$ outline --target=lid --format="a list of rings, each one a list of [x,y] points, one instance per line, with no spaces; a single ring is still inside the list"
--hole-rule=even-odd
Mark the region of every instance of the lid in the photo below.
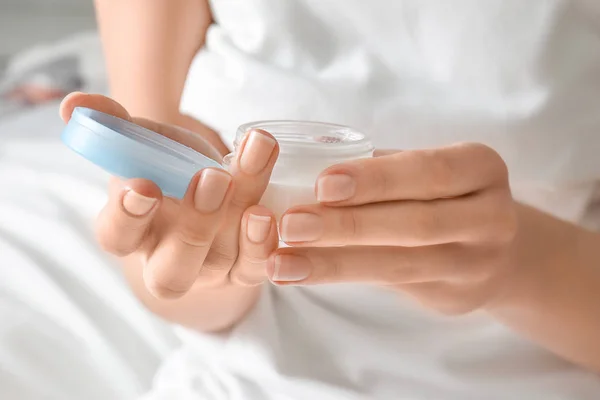
[[[63,131],[61,139],[71,149],[111,174],[125,179],[142,178],[150,180],[157,184],[165,196],[182,199],[192,178],[199,170],[207,167],[222,168],[220,164],[187,146],[131,122],[88,108],[76,107],[69,122]]]

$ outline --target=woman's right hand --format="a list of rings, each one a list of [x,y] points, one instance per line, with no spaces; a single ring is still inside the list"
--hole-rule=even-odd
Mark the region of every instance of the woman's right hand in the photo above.
[[[163,197],[159,188],[151,181],[140,179],[123,180],[111,178],[108,202],[99,215],[97,229],[99,242],[104,249],[118,256],[137,257],[143,267],[143,280],[148,291],[157,298],[179,298],[195,286],[215,289],[232,285],[255,286],[266,280],[266,267],[268,256],[277,248],[278,238],[275,219],[268,209],[257,205],[268,183],[272,169],[278,155],[278,145],[272,136],[262,131],[252,131],[247,134],[236,158],[232,161],[230,171],[208,168],[196,173],[183,200]],[[65,98],[61,106],[61,116],[66,123],[77,106],[92,108],[131,121],[184,144],[220,162],[220,153],[201,136],[172,125],[160,124],[149,120],[131,117],[121,105],[105,96],[74,93]]]

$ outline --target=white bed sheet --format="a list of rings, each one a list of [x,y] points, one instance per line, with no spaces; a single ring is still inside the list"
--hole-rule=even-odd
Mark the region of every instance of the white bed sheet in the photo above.
[[[93,218],[105,200],[106,175],[62,146],[59,140],[62,123],[57,114],[57,102],[0,120],[0,398],[13,400],[68,399],[132,399],[149,387],[154,373],[161,360],[177,343],[170,327],[150,315],[129,291],[114,261],[99,250],[93,239]]]

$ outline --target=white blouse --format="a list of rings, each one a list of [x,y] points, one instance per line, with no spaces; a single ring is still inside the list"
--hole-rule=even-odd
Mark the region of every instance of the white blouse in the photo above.
[[[230,144],[237,125],[252,120],[286,118],[320,120],[351,125],[370,134],[377,147],[405,149],[438,146],[458,141],[482,141],[498,150],[509,166],[514,197],[558,216],[581,224],[589,213],[600,171],[600,5],[597,1],[519,0],[468,0],[448,2],[425,0],[213,0],[215,24],[210,28],[205,49],[194,59],[185,90],[181,109],[216,128]],[[396,295],[365,286],[335,285],[309,288],[267,288],[255,312],[229,336],[217,339],[183,331],[184,345],[165,366],[157,382],[156,396],[164,387],[179,388],[203,399],[599,399],[600,379],[553,356],[480,313],[455,319],[437,316]],[[164,398],[180,398],[167,390]]]

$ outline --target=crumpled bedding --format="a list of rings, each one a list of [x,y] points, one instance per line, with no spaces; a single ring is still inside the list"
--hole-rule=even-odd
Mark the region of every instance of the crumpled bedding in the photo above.
[[[60,142],[59,137],[63,124],[57,113],[58,101],[50,100],[46,103],[7,112],[0,119],[0,398],[13,400],[132,399],[148,390],[155,372],[163,357],[178,344],[171,327],[153,316],[140,304],[127,287],[115,261],[98,248],[93,237],[93,220],[105,199],[106,174],[67,149]],[[103,77],[94,77],[90,69],[78,68],[78,74],[90,77],[81,81],[92,87],[102,81]],[[81,52],[79,60],[82,66],[94,56]]]

